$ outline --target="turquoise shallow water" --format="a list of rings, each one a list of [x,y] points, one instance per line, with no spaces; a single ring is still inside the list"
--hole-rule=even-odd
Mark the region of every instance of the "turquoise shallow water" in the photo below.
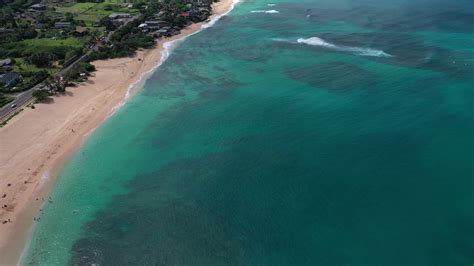
[[[233,12],[215,25],[183,41],[167,61],[146,81],[142,89],[113,116],[94,132],[63,170],[40,221],[36,226],[23,263],[48,265],[83,264],[254,265],[471,265],[474,260],[474,28],[474,7],[472,1],[388,1],[265,1],[257,0],[240,3]]]

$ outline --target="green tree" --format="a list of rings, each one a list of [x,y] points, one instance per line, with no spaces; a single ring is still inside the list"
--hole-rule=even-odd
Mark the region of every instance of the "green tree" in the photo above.
[[[32,39],[36,37],[37,35],[37,33],[35,29],[31,27],[27,27],[29,28],[23,29],[20,32],[20,38],[25,39]]]
[[[66,12],[65,17],[65,21],[73,23],[74,21],[74,15],[72,13],[68,12]]]
[[[49,67],[51,64],[53,59],[51,54],[47,52],[39,52],[31,55],[27,58],[27,61],[39,67]]]
[[[46,90],[35,90],[32,95],[36,100],[38,102],[42,102],[46,100],[51,94],[51,93]]]

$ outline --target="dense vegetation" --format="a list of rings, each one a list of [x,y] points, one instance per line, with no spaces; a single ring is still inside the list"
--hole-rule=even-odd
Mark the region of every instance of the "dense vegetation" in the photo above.
[[[137,49],[152,47],[155,43],[155,38],[163,35],[144,30],[138,26],[148,20],[160,20],[166,23],[169,31],[164,36],[168,36],[178,33],[180,29],[197,20],[188,16],[183,16],[182,12],[189,12],[194,2],[193,0],[168,0],[160,1],[138,0],[82,0],[73,2],[45,3],[44,0],[0,0],[0,61],[10,62],[0,66],[0,74],[11,72],[17,75],[13,82],[0,83],[0,92],[9,93],[26,90],[43,81],[48,85],[46,91],[50,93],[60,92],[72,82],[87,80],[88,73],[95,70],[91,64],[82,62],[71,67],[69,65],[86,53],[89,60],[113,58],[133,55]],[[209,7],[212,0],[200,0],[197,10],[201,10],[203,5]],[[62,74],[61,80],[55,75],[60,69],[68,66],[66,74]],[[37,92],[35,97],[39,100],[44,100],[45,92]],[[126,14],[125,19],[114,19],[113,14]],[[2,95],[0,106],[4,105],[10,97]],[[199,15],[197,21],[201,21],[208,17]]]
[[[154,37],[144,34],[140,29],[136,28],[150,16],[158,11],[162,6],[158,3],[149,4],[146,9],[141,5],[136,5],[142,13],[139,17],[129,23],[114,31],[110,38],[111,45],[102,47],[96,52],[91,54],[90,58],[91,60],[121,57],[133,55],[138,48],[147,48],[151,47],[155,44]],[[106,20],[101,22],[107,26],[105,27],[114,28],[113,24],[110,26]]]

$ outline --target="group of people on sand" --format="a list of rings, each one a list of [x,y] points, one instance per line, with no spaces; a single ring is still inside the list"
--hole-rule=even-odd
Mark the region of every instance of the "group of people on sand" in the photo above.
[[[34,217],[33,220],[37,222],[39,222],[41,219],[41,214],[43,213],[43,209],[38,210],[40,211],[40,215],[38,217]],[[50,198],[49,196],[48,201],[49,203],[53,203],[51,196]],[[39,199],[40,198],[36,198],[37,202]],[[42,198],[42,201],[44,201],[44,198]]]
[[[9,217],[7,220],[3,220],[2,223],[2,224],[6,224],[11,222],[11,220]],[[7,208],[8,206],[7,204],[3,204],[1,208],[4,209],[2,208]],[[7,194],[3,194],[1,198],[3,199],[7,197]],[[12,185],[10,183],[6,185],[9,187]]]
[[[12,223],[12,221],[9,217],[8,219],[1,221],[2,224]],[[41,218],[40,216],[32,218],[34,221],[39,222]],[[1,207],[3,209],[9,208],[7,204],[2,204]],[[8,194],[4,193],[1,198],[4,199],[8,196],[6,195]],[[53,203],[53,201],[51,197],[49,197],[48,200],[49,203]],[[8,183],[7,186],[10,187],[11,185],[11,183]],[[36,201],[40,200],[38,199],[40,198],[36,198]],[[44,209],[40,209],[40,212],[44,211],[42,210]],[[44,198],[42,198],[42,201],[44,201]],[[25,181],[25,185],[27,182],[28,181]]]

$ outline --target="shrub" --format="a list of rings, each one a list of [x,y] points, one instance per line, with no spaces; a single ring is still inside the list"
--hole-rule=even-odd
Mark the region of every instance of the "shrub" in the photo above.
[[[80,68],[83,69],[88,72],[92,72],[96,70],[94,65],[91,64],[87,62],[81,62],[79,65]]]
[[[32,39],[36,37],[37,35],[37,31],[33,28],[30,27],[22,30],[21,30],[19,35],[21,39]]]
[[[41,102],[47,99],[51,94],[49,91],[45,90],[35,90],[32,95],[36,100],[37,102]]]
[[[39,67],[47,67],[51,66],[53,58],[51,54],[47,52],[39,52],[31,55],[27,58],[27,61]]]

